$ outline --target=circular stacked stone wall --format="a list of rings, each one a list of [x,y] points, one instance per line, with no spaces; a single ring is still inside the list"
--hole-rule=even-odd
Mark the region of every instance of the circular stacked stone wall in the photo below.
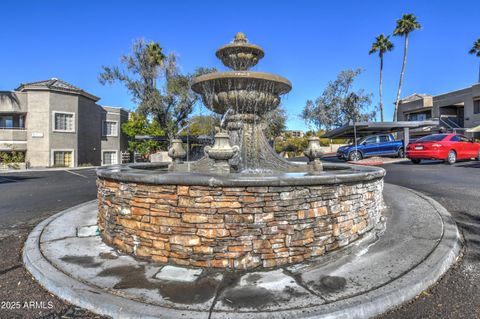
[[[381,216],[383,178],[384,171],[363,181],[320,185],[276,186],[232,186],[159,185],[105,178],[101,173],[97,181],[99,206],[98,223],[104,241],[124,252],[157,262],[190,266],[224,268],[244,270],[260,267],[267,268],[302,262],[313,257],[320,256],[354,241],[376,226]]]

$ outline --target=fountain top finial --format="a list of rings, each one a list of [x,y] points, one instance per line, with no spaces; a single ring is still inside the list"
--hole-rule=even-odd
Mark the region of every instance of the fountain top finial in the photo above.
[[[241,32],[237,32],[234,38],[233,43],[248,43],[248,40],[245,33]]]
[[[222,62],[226,66],[234,70],[239,71],[247,70],[252,67],[256,65],[260,59],[264,57],[264,52],[262,48],[256,45],[249,43],[245,33],[241,32],[237,32],[232,42],[219,48],[216,53],[216,55]]]

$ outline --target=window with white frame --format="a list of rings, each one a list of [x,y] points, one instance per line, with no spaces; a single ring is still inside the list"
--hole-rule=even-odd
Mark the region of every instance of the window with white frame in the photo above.
[[[53,151],[53,165],[56,167],[71,167],[73,163],[73,152],[71,151]]]
[[[474,109],[473,113],[476,114],[480,114],[480,100],[474,100]]]
[[[117,160],[116,151],[104,151],[103,154],[103,165],[110,165],[117,164]]]
[[[103,124],[103,135],[106,136],[118,136],[118,134],[117,121],[104,121]]]
[[[54,131],[72,132],[75,130],[74,125],[74,114],[72,113],[68,113],[54,112]]]

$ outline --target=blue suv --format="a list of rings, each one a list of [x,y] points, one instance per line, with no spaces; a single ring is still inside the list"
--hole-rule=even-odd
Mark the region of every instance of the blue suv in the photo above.
[[[337,158],[350,161],[357,161],[367,157],[378,156],[393,156],[404,157],[404,150],[403,141],[396,140],[392,134],[380,134],[378,135],[372,135],[359,139],[356,146],[353,144],[340,147],[337,151]]]

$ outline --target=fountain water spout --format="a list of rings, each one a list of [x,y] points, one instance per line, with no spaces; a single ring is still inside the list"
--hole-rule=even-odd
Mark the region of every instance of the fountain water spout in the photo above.
[[[323,165],[320,159],[322,155],[323,157],[324,152],[321,148],[320,143],[320,139],[321,138],[313,136],[315,137],[309,137],[308,140],[308,146],[304,151],[304,155],[309,159],[309,163],[308,164],[310,169],[316,171],[322,171],[323,169]]]
[[[185,158],[187,154],[184,148],[183,149],[183,144],[182,140],[178,139],[173,139],[171,145],[171,146],[168,151],[168,156],[174,161],[169,165],[169,170],[175,170],[176,166],[183,163],[183,159]]]
[[[228,161],[233,157],[239,152],[239,146],[235,145],[233,147],[230,145],[230,141],[229,134],[224,132],[220,132],[215,135],[215,141],[213,147],[206,146],[204,150],[208,157],[214,160],[214,164],[210,169],[216,173],[230,173],[230,165]]]

